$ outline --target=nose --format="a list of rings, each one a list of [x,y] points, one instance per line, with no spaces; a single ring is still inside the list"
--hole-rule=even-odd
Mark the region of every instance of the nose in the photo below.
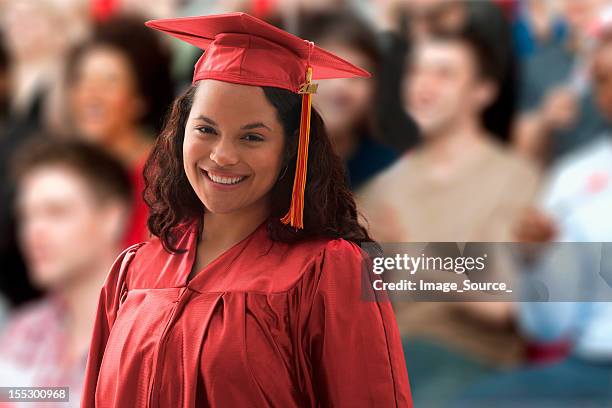
[[[98,97],[104,90],[104,86],[100,85],[97,81],[93,81],[90,79],[79,79],[77,83],[74,86],[75,95],[82,100],[89,102],[93,100],[99,99]]]
[[[239,160],[238,157],[238,153],[232,141],[225,137],[221,137],[211,150],[210,157],[211,160],[221,167],[230,166],[237,164]]]

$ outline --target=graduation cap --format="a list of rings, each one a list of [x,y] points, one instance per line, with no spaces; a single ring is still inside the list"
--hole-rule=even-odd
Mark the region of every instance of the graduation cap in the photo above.
[[[370,77],[368,72],[317,46],[312,42],[300,38],[245,13],[230,13],[215,15],[155,20],[146,22],[146,26],[159,30],[195,46],[205,51],[195,65],[193,82],[205,79],[212,79],[239,84],[282,88],[302,95],[301,117],[297,161],[290,210],[280,221],[296,228],[303,228],[304,193],[306,180],[310,126],[311,99],[318,86],[312,80],[323,79],[357,77]]]

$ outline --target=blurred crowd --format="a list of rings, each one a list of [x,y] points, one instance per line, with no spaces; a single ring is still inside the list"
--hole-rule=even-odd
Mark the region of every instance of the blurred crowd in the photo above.
[[[371,72],[374,77],[330,80],[320,87],[312,102],[324,119],[336,153],[346,163],[347,177],[372,237],[381,242],[612,242],[612,0],[0,0],[0,357],[0,386],[70,386],[70,406],[77,407],[99,290],[113,260],[123,248],[148,238],[142,169],[172,101],[189,85],[198,51],[144,27],[146,19],[238,11],[245,11],[309,40]],[[579,401],[612,404],[612,307],[605,303],[397,302],[394,306],[403,340],[415,406],[491,406],[497,398],[531,407],[552,399],[554,406],[576,406]]]

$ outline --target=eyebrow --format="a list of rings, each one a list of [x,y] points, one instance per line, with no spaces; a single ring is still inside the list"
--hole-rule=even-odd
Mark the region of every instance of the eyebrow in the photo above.
[[[241,127],[242,130],[250,130],[260,128],[264,128],[270,131],[272,131],[272,129],[263,123],[261,122],[256,122],[248,124],[247,124]],[[208,117],[207,117],[203,115],[200,115],[195,118],[195,120],[201,120],[213,126],[217,126],[218,127],[217,123]]]
[[[198,116],[193,119],[196,120],[201,120],[208,123],[209,124],[213,126],[218,126],[216,122],[209,118],[205,116],[201,115]]]
[[[264,128],[270,131],[272,131],[273,130],[261,122],[256,122],[254,123],[249,124],[242,126],[242,128],[240,129],[246,130],[250,130],[260,128]]]

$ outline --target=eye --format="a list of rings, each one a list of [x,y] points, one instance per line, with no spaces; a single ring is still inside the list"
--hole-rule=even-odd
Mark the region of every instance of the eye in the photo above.
[[[264,140],[264,139],[261,135],[255,134],[248,134],[244,136],[243,139],[247,141],[260,142]]]
[[[203,134],[217,134],[217,133],[215,129],[209,126],[200,126],[202,127],[197,127],[196,130]]]

